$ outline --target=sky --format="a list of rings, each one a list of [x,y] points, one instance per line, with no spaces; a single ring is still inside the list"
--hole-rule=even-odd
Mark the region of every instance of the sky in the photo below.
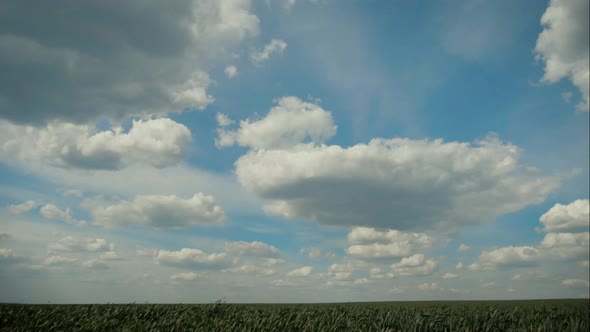
[[[220,300],[243,303],[589,298],[589,10],[588,0],[500,1],[255,0],[89,1],[0,1],[0,289],[0,302],[49,303],[209,303]]]

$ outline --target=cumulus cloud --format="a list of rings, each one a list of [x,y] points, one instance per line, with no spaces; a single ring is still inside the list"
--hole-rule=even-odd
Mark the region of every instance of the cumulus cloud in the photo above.
[[[5,248],[0,248],[0,264],[13,264],[23,262],[27,260],[27,258],[23,256],[20,256],[14,253],[13,249]]]
[[[535,265],[539,259],[539,251],[537,248],[530,246],[524,246],[518,247],[511,246],[507,247],[503,247],[489,251],[483,251],[476,261],[468,267],[471,270],[496,270],[497,267],[509,267],[528,266]]]
[[[103,206],[99,205],[92,208],[93,223],[107,227],[133,225],[139,225],[146,226],[158,229],[170,229],[183,228],[198,225],[212,225],[222,223],[225,219],[225,215],[220,206],[216,204],[215,199],[202,193],[197,193],[190,198],[186,199],[172,195],[138,195],[131,201],[123,201],[110,205]]]
[[[546,232],[561,231],[567,231],[583,229],[588,229],[590,222],[590,200],[586,199],[579,199],[567,205],[555,204],[553,207],[540,217],[540,221],[544,226],[543,230]]]
[[[261,64],[269,59],[271,55],[276,54],[282,54],[287,47],[287,43],[282,40],[273,38],[267,45],[265,45],[263,49],[259,51],[253,51],[250,55],[251,60],[256,64]]]
[[[216,115],[216,119],[218,126],[223,127],[229,126],[235,123],[235,121],[231,119],[226,115],[222,113],[217,113]]]
[[[355,258],[364,260],[381,259],[392,259],[399,258],[410,255],[418,249],[431,247],[432,240],[428,235],[421,233],[408,233],[395,230],[387,230],[381,231],[366,227],[354,227],[348,235],[348,240],[351,245],[346,250],[349,255]]]
[[[229,266],[231,263],[226,253],[213,253],[209,254],[199,249],[183,248],[179,251],[157,250],[155,251],[154,256],[156,263],[169,266],[187,268],[220,269]]]
[[[452,273],[446,273],[441,277],[444,279],[456,279],[460,277],[459,275]]]
[[[564,78],[569,78],[575,86],[579,89],[583,99],[578,105],[579,110],[589,111],[589,87],[590,83],[589,56],[589,40],[590,36],[589,29],[589,4],[587,0],[551,0],[541,19],[543,30],[538,37],[535,49],[537,58],[545,62],[545,73],[542,79],[543,82],[554,83]]]
[[[29,200],[21,204],[11,205],[10,204],[7,208],[10,213],[15,214],[21,214],[26,213],[37,207],[38,205],[35,201],[31,200]]]
[[[438,270],[439,265],[438,262],[433,259],[424,259],[424,256],[422,254],[418,254],[404,259],[399,263],[395,263],[391,265],[391,271],[389,276],[393,277],[398,276],[424,276],[431,275]]]
[[[99,132],[87,125],[78,125],[61,122],[51,122],[46,127],[38,128],[31,126],[14,125],[0,120],[0,136],[3,142],[0,146],[0,151],[8,158],[15,157],[24,162],[42,161],[56,167],[90,169],[114,170],[122,168],[134,162],[142,162],[160,168],[176,164],[184,157],[187,144],[192,140],[190,130],[185,126],[166,118],[147,120],[134,120],[132,126],[127,133],[119,128]]]
[[[227,78],[233,78],[238,75],[238,70],[236,66],[232,65],[228,66],[224,69],[224,72]]]
[[[76,123],[87,122],[101,118],[122,119],[132,115],[177,112],[187,109],[201,109],[214,100],[205,91],[210,81],[200,68],[207,68],[219,61],[226,62],[229,55],[244,39],[256,36],[259,32],[259,19],[251,12],[251,0],[180,0],[170,4],[132,0],[127,2],[73,2],[61,0],[50,3],[32,5],[27,1],[9,1],[0,13],[2,32],[0,36],[0,70],[3,74],[0,80],[0,116],[13,122],[39,124],[56,119]],[[35,21],[36,29],[28,28],[31,21]],[[27,17],[26,22],[16,17]]]
[[[230,254],[242,256],[265,257],[273,258],[274,257],[278,257],[280,254],[279,250],[275,247],[262,242],[254,241],[252,242],[239,241],[235,242],[225,242],[225,251]]]
[[[517,211],[529,205],[540,203],[560,185],[559,177],[544,177],[520,164],[521,149],[511,144],[502,142],[496,135],[490,135],[474,144],[433,140],[416,140],[400,138],[388,139],[373,139],[367,144],[360,144],[347,148],[336,146],[302,144],[286,149],[252,150],[236,161],[236,174],[240,183],[247,189],[273,202],[268,212],[286,217],[314,219],[323,224],[367,226],[389,228],[400,230],[422,230],[436,228],[441,231],[451,232],[461,225],[476,224],[510,212]]]
[[[590,287],[590,283],[588,280],[576,279],[566,279],[562,281],[561,284],[562,285],[570,287],[583,287],[587,288]]]
[[[246,264],[234,267],[224,270],[224,272],[238,273],[243,274],[250,274],[264,276],[268,276],[273,275],[277,273],[277,269],[269,267],[262,266],[251,264]]]
[[[64,210],[59,209],[58,207],[52,204],[47,204],[40,209],[40,214],[46,218],[52,220],[57,220],[67,222],[65,223],[78,226],[82,226],[87,224],[87,222],[82,220],[78,220],[71,216],[71,212],[69,208],[67,208]]]
[[[290,277],[306,277],[310,275],[313,270],[313,267],[309,266],[303,266],[305,267],[298,268],[291,271],[287,273],[287,276]]]
[[[567,233],[563,232],[551,232],[557,230],[561,230],[587,228],[589,226],[580,221],[587,212],[581,211],[588,206],[586,200],[577,200],[566,206],[556,204],[539,219],[545,226],[544,230],[549,231],[538,245],[530,246],[510,246],[497,248],[489,251],[483,251],[473,264],[469,265],[469,270],[495,270],[499,268],[505,268],[536,265],[545,261],[565,261],[588,258],[590,241],[590,232]]]
[[[466,245],[462,243],[461,243],[457,250],[460,252],[465,252],[470,250],[471,249],[470,246]]]
[[[103,270],[110,269],[110,266],[104,262],[103,262],[100,260],[95,259],[91,259],[82,263],[82,267],[95,270]]]
[[[337,128],[334,124],[331,113],[312,103],[305,102],[296,97],[284,97],[274,101],[278,104],[263,118],[255,121],[247,120],[240,121],[240,127],[235,131],[218,128],[218,136],[216,143],[218,147],[231,146],[235,144],[260,149],[287,148],[308,141],[315,143],[322,143],[335,135]]]
[[[48,248],[50,253],[59,252],[73,252],[77,253],[84,252],[98,252],[102,253],[113,252],[116,248],[114,243],[109,242],[105,239],[99,238],[77,238],[70,236],[66,236],[50,244]]]
[[[43,263],[44,265],[53,266],[66,266],[75,264],[78,260],[76,258],[60,256],[51,256],[46,259],[45,259]]]
[[[182,272],[184,273],[173,274],[170,278],[173,280],[178,280],[191,281],[203,278],[204,274],[203,273],[193,272]]]
[[[540,244],[536,246],[514,246],[502,247],[489,251],[483,251],[473,264],[469,265],[469,270],[495,270],[498,268],[506,268],[539,265],[542,261],[573,260],[588,257],[590,233],[586,232],[582,233],[547,233]]]

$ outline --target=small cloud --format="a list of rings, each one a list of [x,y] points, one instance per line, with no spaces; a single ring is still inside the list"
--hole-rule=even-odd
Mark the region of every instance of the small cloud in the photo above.
[[[191,272],[183,272],[185,273],[180,273],[172,275],[170,278],[173,280],[178,280],[191,281],[199,279],[200,279],[205,276],[204,275],[203,273]]]
[[[590,287],[590,283],[588,280],[578,279],[566,279],[561,282],[561,285],[565,286],[570,287],[578,288],[583,287],[587,288]]]
[[[458,246],[458,251],[461,252],[465,252],[470,250],[471,248],[471,247],[462,243],[461,243],[459,247]]]
[[[216,119],[218,126],[223,127],[225,127],[231,125],[235,123],[235,121],[230,118],[226,115],[222,113],[216,113]]]
[[[260,51],[255,51],[251,53],[250,57],[252,61],[256,64],[261,64],[269,59],[271,55],[276,53],[281,55],[287,47],[287,43],[285,41],[278,39],[273,39]]]
[[[107,264],[99,260],[93,259],[92,259],[83,263],[82,266],[86,268],[98,270],[105,270],[110,268]]]
[[[76,258],[60,256],[51,256],[46,259],[45,259],[43,263],[44,265],[53,266],[61,266],[72,265],[77,262]]]
[[[491,288],[495,286],[495,282],[482,282],[481,284],[480,282],[480,287],[483,288]]]
[[[227,78],[231,79],[235,77],[238,74],[238,70],[236,66],[232,65],[230,65],[225,68],[224,72]]]
[[[463,267],[464,267],[462,262],[458,262],[456,266],[456,269],[459,270],[463,269]]]
[[[59,209],[58,207],[52,204],[47,204],[40,209],[41,215],[46,218],[51,220],[55,220],[62,221],[68,224],[79,226],[83,226],[87,224],[87,222],[82,220],[78,220],[72,216],[69,207],[64,210]]]
[[[305,267],[300,267],[302,268],[295,269],[287,273],[287,276],[292,277],[306,277],[310,275],[313,269],[311,266],[303,266]]]
[[[441,278],[446,279],[456,279],[460,277],[459,275],[451,273],[447,273]]]
[[[28,212],[38,206],[36,202],[32,200],[29,200],[21,204],[15,205],[9,205],[7,209],[11,214],[15,214],[15,215],[19,214],[23,214]]]

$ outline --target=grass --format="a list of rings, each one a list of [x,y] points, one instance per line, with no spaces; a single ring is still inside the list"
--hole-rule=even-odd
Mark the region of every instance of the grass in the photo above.
[[[0,330],[5,331],[590,331],[590,301],[585,300],[500,301],[446,302],[392,302],[313,304],[227,304],[220,301],[213,304],[106,304],[82,305],[48,305],[0,304]]]

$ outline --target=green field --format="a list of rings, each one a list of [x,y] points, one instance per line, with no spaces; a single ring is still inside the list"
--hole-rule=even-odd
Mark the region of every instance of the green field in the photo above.
[[[319,304],[228,304],[219,302],[212,304],[127,304],[61,305],[42,305],[0,304],[0,330],[5,331],[590,331],[590,300],[541,300],[537,301],[483,301],[461,302],[386,302]]]

